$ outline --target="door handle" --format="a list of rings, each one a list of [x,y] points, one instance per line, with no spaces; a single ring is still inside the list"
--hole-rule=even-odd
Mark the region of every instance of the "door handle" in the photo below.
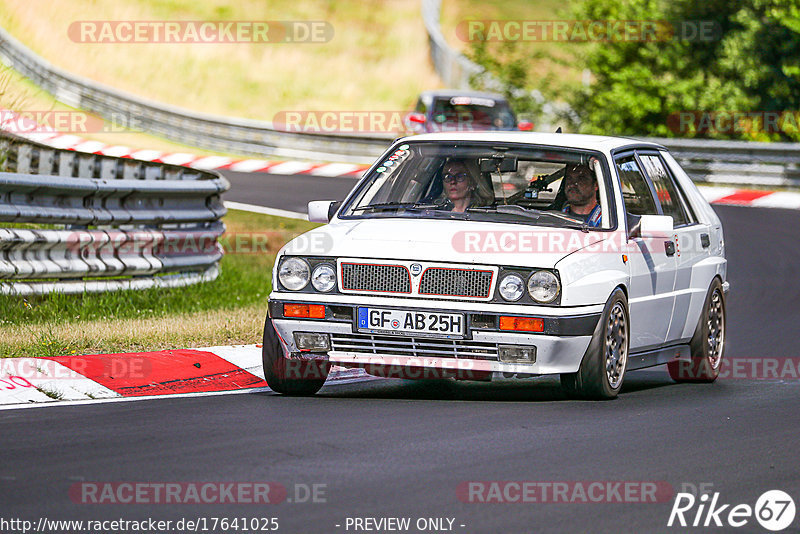
[[[708,248],[710,245],[710,239],[709,234],[703,232],[700,236],[701,244],[703,248]]]
[[[665,241],[665,251],[667,256],[672,256],[674,255],[676,251],[675,244],[674,242],[670,240],[671,241]]]

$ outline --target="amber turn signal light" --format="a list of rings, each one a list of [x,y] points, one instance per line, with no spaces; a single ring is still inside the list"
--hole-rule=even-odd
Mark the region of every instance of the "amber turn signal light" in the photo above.
[[[283,307],[283,313],[284,317],[307,318],[325,319],[325,306],[316,304],[292,304],[286,303]]]
[[[535,332],[544,332],[544,320],[540,318],[522,317],[506,316],[500,316],[499,326],[500,330],[526,331]]]

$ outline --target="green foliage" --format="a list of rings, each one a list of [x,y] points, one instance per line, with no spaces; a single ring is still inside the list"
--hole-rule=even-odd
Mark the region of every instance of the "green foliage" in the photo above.
[[[800,140],[797,124],[797,111],[800,106],[800,8],[796,3],[779,0],[711,0],[704,2],[689,0],[625,0],[616,4],[603,0],[585,0],[575,7],[572,17],[578,20],[671,20],[676,28],[684,21],[714,21],[717,31],[713,39],[681,39],[677,36],[665,40],[596,42],[581,45],[576,59],[592,71],[593,79],[591,85],[571,88],[568,100],[578,116],[580,132],[601,134],[733,138],[756,140]],[[749,118],[733,122],[737,127],[714,128],[725,123],[711,123],[712,128],[704,129],[701,120],[723,115],[730,117],[732,112],[752,113]],[[764,126],[761,112],[783,112],[775,127]],[[695,112],[696,121],[677,122],[681,112]]]
[[[472,76],[471,85],[478,90],[490,90],[501,93],[508,99],[511,106],[519,118],[536,122],[542,111],[542,104],[532,97],[529,88],[531,84],[529,63],[534,59],[541,59],[540,54],[529,55],[518,41],[506,41],[495,47],[490,47],[485,40],[476,40],[472,44],[468,57],[473,61],[484,68],[486,73],[491,74],[501,85],[500,91],[495,87],[487,87],[483,76]]]

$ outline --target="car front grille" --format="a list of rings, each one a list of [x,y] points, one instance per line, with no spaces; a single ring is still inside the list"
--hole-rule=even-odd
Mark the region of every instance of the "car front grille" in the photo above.
[[[497,343],[468,340],[453,340],[406,336],[375,335],[352,333],[348,334],[332,333],[331,338],[332,350],[337,351],[384,355],[390,354],[406,356],[489,360],[498,361],[498,348]]]
[[[484,298],[490,297],[491,284],[493,275],[492,271],[433,267],[425,270],[422,276],[419,289],[419,294]]]
[[[347,263],[342,263],[342,289],[349,291],[361,291],[403,293],[411,293],[410,273],[405,267],[398,265],[390,265]]]

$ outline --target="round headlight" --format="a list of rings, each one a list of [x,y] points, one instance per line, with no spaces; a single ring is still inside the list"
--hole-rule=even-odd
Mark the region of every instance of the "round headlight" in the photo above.
[[[524,281],[519,275],[513,274],[509,274],[502,278],[499,285],[499,292],[503,299],[510,301],[514,301],[518,300],[522,297],[524,290]]]
[[[299,290],[306,286],[310,277],[310,269],[307,262],[299,258],[289,258],[280,264],[278,275],[281,285],[288,290]]]
[[[336,283],[335,270],[331,265],[323,263],[315,267],[312,274],[311,279],[312,286],[318,291],[323,292],[327,292],[332,290]]]
[[[529,278],[527,284],[528,291],[531,297],[536,301],[542,303],[549,303],[556,299],[560,290],[560,284],[557,277],[550,271],[541,270],[533,273]]]

